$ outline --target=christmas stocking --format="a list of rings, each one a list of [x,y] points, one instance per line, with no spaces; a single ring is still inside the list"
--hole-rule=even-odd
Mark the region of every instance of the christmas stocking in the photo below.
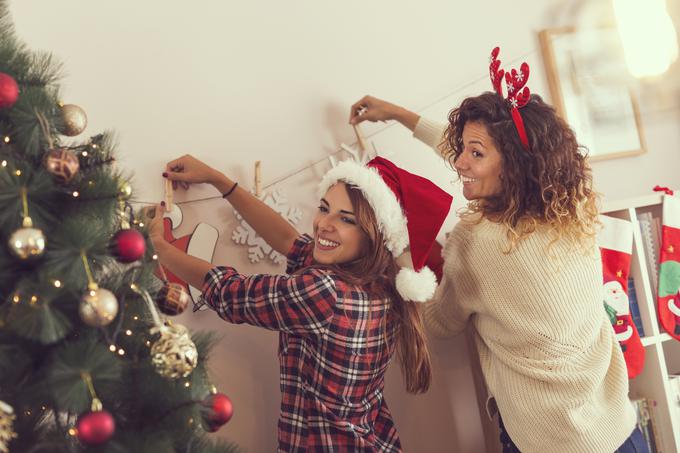
[[[600,216],[604,227],[598,236],[598,243],[601,253],[603,266],[604,288],[604,307],[609,317],[617,339],[622,349],[627,366],[629,380],[641,373],[644,363],[645,350],[640,340],[639,335],[630,315],[629,302],[627,293],[633,238],[632,222],[607,216]]]
[[[204,223],[199,223],[192,233],[178,238],[174,237],[173,230],[178,228],[183,219],[182,210],[174,203],[172,210],[166,213],[163,220],[164,224],[164,238],[176,248],[188,254],[202,259],[211,263],[218,238],[218,231],[213,227]],[[198,300],[200,295],[200,290],[189,285],[164,267],[165,272],[169,281],[175,283],[181,284],[190,295],[195,305]]]
[[[658,294],[658,315],[661,324],[666,331],[677,340],[680,340],[680,199],[668,194],[664,196],[663,205],[662,243],[660,249],[659,281]]]

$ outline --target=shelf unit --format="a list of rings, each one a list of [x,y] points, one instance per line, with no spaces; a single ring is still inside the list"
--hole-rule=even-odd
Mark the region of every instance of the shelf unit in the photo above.
[[[630,275],[634,280],[636,292],[643,328],[646,335],[641,339],[646,351],[643,372],[630,382],[630,398],[648,398],[655,402],[650,409],[656,420],[658,452],[666,453],[680,453],[680,412],[677,407],[679,403],[671,388],[669,374],[680,374],[680,343],[664,332],[658,321],[656,309],[657,303],[647,270],[646,256],[644,252],[642,235],[638,223],[638,213],[649,212],[655,217],[661,218],[663,197],[662,193],[653,195],[604,203],[602,213],[609,216],[632,221],[634,233]]]

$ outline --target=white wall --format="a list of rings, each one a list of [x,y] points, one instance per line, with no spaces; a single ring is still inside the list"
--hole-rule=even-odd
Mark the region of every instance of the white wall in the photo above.
[[[84,0],[15,0],[11,2],[18,33],[32,48],[50,50],[65,63],[68,75],[63,84],[64,101],[81,105],[89,113],[89,134],[112,128],[119,133],[121,166],[135,172],[136,200],[149,203],[160,200],[164,162],[188,152],[224,170],[244,185],[251,181],[253,161],[263,160],[263,184],[279,180],[315,162],[320,163],[277,184],[305,212],[300,229],[307,231],[315,205],[315,184],[328,166],[325,157],[339,149],[340,142],[353,143],[353,133],[346,123],[350,104],[366,93],[389,99],[443,121],[447,112],[466,96],[490,89],[487,66],[490,49],[500,44],[504,63],[526,61],[533,67],[529,87],[549,99],[535,31],[568,22],[575,2],[518,0],[514,2],[422,0],[418,2],[372,1],[317,2],[312,0],[235,2],[199,0],[190,3],[170,0],[95,2]],[[432,389],[426,396],[406,396],[397,365],[388,372],[387,397],[407,452],[483,451],[484,442],[465,340],[432,341],[435,376]],[[275,334],[250,327],[224,324],[211,313],[184,314],[180,321],[193,328],[213,329],[224,335],[211,363],[217,386],[234,400],[236,416],[219,434],[254,452],[274,451],[279,397]],[[593,164],[598,189],[612,199],[645,194],[657,183],[679,188],[680,136],[677,109],[661,115],[649,105],[643,119],[649,154]],[[424,174],[454,194],[457,208],[463,203],[451,171],[399,127],[380,124],[365,128],[381,153],[417,173]],[[221,231],[214,263],[233,265],[245,273],[279,271],[274,265],[248,263],[244,249],[231,243],[231,232],[237,223],[227,204],[219,199],[184,205],[185,220],[178,233],[188,234],[200,220],[216,226]],[[176,195],[178,200],[190,200],[216,194],[205,187]]]

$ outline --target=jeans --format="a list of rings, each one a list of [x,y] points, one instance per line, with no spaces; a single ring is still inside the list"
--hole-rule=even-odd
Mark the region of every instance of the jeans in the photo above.
[[[640,430],[636,427],[629,437],[614,453],[650,453],[648,446]],[[503,453],[521,453],[510,437],[505,428],[502,419],[499,414],[500,439]]]
[[[640,430],[636,427],[632,433],[626,441],[617,449],[615,453],[649,453],[649,449],[647,444]]]

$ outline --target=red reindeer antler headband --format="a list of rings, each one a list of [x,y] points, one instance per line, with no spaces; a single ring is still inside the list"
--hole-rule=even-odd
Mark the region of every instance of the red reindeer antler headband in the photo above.
[[[497,58],[500,51],[499,47],[495,47],[492,51],[490,59],[490,77],[493,87],[497,94],[509,102],[511,114],[522,143],[527,150],[529,150],[529,141],[519,109],[523,107],[528,103],[530,96],[530,92],[529,88],[525,86],[529,76],[529,67],[526,62],[522,63],[518,73],[515,68],[508,72],[500,68],[501,62]],[[507,89],[507,98],[503,95],[501,83],[502,85],[504,75]]]

